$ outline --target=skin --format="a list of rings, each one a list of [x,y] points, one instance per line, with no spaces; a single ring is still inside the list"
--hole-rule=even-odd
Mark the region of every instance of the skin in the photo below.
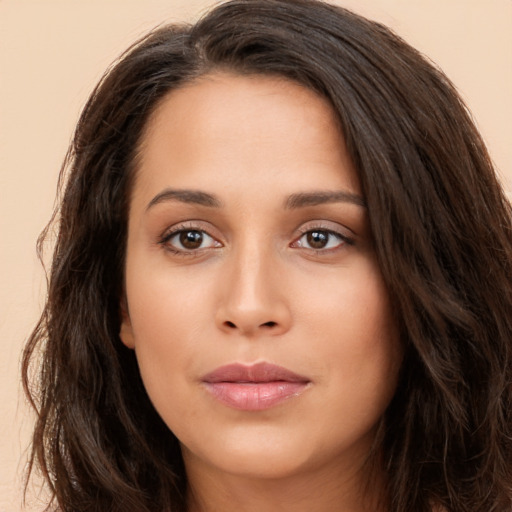
[[[281,78],[214,73],[167,95],[151,118],[140,147],[140,159],[130,205],[126,268],[126,292],[120,336],[124,343],[135,350],[144,384],[157,411],[180,441],[190,486],[189,498],[191,511],[336,511],[353,512],[384,510],[375,504],[385,482],[380,474],[370,491],[362,492],[366,476],[364,467],[379,421],[394,393],[401,360],[400,348],[387,294],[374,253],[370,228],[358,177],[348,157],[341,134],[328,103],[313,92]],[[249,364],[266,361],[307,377],[309,383],[301,393],[263,411],[240,411],[221,402],[205,389],[203,376],[221,366],[235,362]],[[196,203],[205,196],[175,194],[184,190],[200,191],[215,197],[216,205]],[[295,194],[323,193],[313,201],[289,200]],[[191,248],[186,237],[199,237],[199,246]],[[311,231],[320,232],[320,244]]]

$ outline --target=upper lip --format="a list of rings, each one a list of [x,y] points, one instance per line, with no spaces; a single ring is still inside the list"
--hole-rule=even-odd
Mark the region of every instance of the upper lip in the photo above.
[[[308,378],[293,372],[283,367],[273,364],[264,362],[249,365],[238,363],[229,364],[218,368],[204,376],[202,380],[208,383],[232,382],[245,383],[259,383],[279,381],[294,382],[309,382]]]

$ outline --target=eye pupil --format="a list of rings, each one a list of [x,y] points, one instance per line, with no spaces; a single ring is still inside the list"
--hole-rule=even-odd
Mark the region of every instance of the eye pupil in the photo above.
[[[310,247],[317,249],[323,248],[327,245],[329,237],[328,233],[321,231],[311,231],[307,233],[307,241]]]
[[[202,232],[198,231],[190,230],[192,231],[182,231],[179,236],[179,240],[182,246],[188,249],[195,249],[199,248],[202,244],[203,240],[203,236]]]

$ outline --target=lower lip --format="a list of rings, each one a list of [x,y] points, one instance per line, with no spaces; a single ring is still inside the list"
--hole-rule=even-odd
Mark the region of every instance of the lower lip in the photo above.
[[[308,383],[304,382],[272,381],[270,382],[251,382],[247,383],[233,382],[227,382],[205,383],[208,390],[214,397],[222,403],[230,407],[241,410],[250,411],[258,411],[268,409],[302,393],[305,389]]]

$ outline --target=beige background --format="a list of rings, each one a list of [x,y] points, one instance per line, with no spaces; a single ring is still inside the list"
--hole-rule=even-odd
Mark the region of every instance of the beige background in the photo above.
[[[51,214],[58,170],[80,110],[89,92],[109,63],[136,38],[155,25],[164,21],[193,19],[213,2],[207,0],[0,0],[0,342],[0,512],[22,511],[20,489],[32,419],[20,390],[19,363],[22,346],[41,309],[44,292],[44,277],[35,255],[35,239]],[[508,190],[512,190],[512,0],[337,0],[340,4],[387,24],[440,65],[456,84],[473,112]],[[33,491],[27,510],[42,510]]]

